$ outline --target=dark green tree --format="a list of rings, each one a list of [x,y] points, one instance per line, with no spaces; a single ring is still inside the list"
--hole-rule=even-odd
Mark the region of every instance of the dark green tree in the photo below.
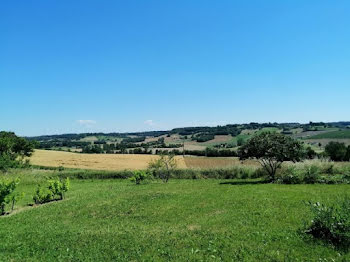
[[[331,141],[332,142],[329,142],[325,148],[326,155],[327,154],[330,158],[331,160],[336,161],[346,161],[350,160],[345,158],[347,158],[347,150],[348,150],[344,143],[335,142]]]
[[[30,157],[34,149],[34,142],[29,141],[24,138],[18,137],[13,132],[9,132],[1,131],[0,134],[0,169],[4,169],[21,165],[24,161],[24,157]]]
[[[257,135],[248,140],[248,142],[239,149],[239,155],[241,159],[256,158],[268,174],[272,182],[275,181],[276,172],[281,166],[284,161],[291,161],[296,162],[301,160],[304,154],[304,149],[302,144],[298,141],[288,136],[278,133],[264,132]]]

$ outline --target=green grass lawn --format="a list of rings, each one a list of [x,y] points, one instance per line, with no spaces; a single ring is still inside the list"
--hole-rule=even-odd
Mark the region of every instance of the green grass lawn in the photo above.
[[[0,261],[187,261],[350,261],[350,255],[336,250],[328,245],[305,236],[300,231],[306,221],[311,220],[311,214],[304,202],[310,200],[328,203],[334,201],[339,197],[349,193],[350,185],[295,185],[257,184],[253,181],[205,180],[172,180],[167,184],[157,182],[136,186],[125,180],[71,180],[71,188],[65,200],[34,207],[27,207],[35,188],[36,181],[41,181],[51,173],[47,171],[34,172],[22,175],[22,183],[19,189],[26,192],[26,196],[19,204],[18,210],[14,214],[0,218]]]

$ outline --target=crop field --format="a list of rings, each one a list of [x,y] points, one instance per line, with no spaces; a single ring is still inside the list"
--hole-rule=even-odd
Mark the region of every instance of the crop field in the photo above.
[[[14,213],[0,218],[0,236],[2,240],[0,250],[0,261],[259,261],[350,261],[350,255],[321,242],[312,239],[302,232],[305,223],[309,223],[311,216],[309,208],[305,205],[306,201],[334,202],[341,195],[349,195],[350,185],[293,185],[261,184],[256,180],[183,180],[175,179],[166,184],[157,181],[138,186],[126,180],[71,180],[71,188],[65,200],[32,207],[28,206],[32,201],[31,197],[38,182],[42,182],[45,176],[50,175],[50,171],[34,170],[11,175],[11,177],[19,176],[23,179],[19,189],[27,194],[18,204]]]
[[[69,168],[91,169],[96,170],[123,170],[127,169],[132,170],[146,169],[150,161],[159,158],[155,155],[144,155],[122,154],[86,154],[47,150],[36,150],[30,160],[33,165],[53,167],[57,167],[61,166]],[[176,156],[178,168],[214,168],[231,167],[237,165],[251,165],[255,166],[257,165],[256,161],[248,161],[240,162],[238,158],[234,157],[188,157]]]
[[[350,139],[350,130],[342,130],[340,131],[336,131],[328,132],[320,134],[319,134],[309,137],[309,139]]]
[[[33,165],[56,167],[61,166],[71,168],[91,169],[100,170],[120,170],[129,169],[131,170],[146,169],[150,161],[158,158],[158,156],[152,155],[144,155],[122,154],[87,154],[64,152],[59,151],[43,150],[36,150],[30,160]],[[186,168],[185,162],[181,156],[177,157],[178,168]]]

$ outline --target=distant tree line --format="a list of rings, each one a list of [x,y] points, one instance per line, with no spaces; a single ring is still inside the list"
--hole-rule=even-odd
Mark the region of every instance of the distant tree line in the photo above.
[[[44,141],[36,143],[36,149],[48,149],[56,147],[71,147],[82,148],[86,146],[91,144],[90,142],[78,141],[74,141],[64,140],[62,141],[56,140],[52,141]]]

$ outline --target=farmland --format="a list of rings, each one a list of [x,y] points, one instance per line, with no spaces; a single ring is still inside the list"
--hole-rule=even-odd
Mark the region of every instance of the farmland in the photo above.
[[[199,134],[197,127],[192,137],[179,130],[172,134],[157,133],[147,136],[131,134],[115,135],[89,134],[85,135],[71,134],[52,141],[52,137],[40,138],[48,144],[60,143],[71,151],[33,149],[37,143],[8,132],[1,133],[6,152],[1,159],[0,189],[10,196],[3,201],[0,222],[0,237],[5,240],[0,248],[0,261],[258,261],[346,261],[350,259],[350,251],[330,242],[314,237],[307,230],[315,217],[309,203],[332,205],[350,197],[350,166],[347,160],[334,160],[344,162],[333,162],[326,158],[308,158],[305,144],[306,136],[294,139],[292,135],[303,133],[304,129],[288,131],[274,127],[262,127],[240,130],[232,129],[230,134]],[[150,153],[148,146],[154,146],[151,150],[164,149],[171,150],[180,144],[182,138],[184,145],[205,146],[205,156],[196,156],[185,150],[185,154],[160,154]],[[261,144],[265,146],[261,150],[270,154],[261,162],[261,156],[246,156],[255,145],[259,148]],[[239,149],[240,157],[223,157],[210,154]],[[72,152],[85,143],[89,143],[89,153]],[[13,182],[17,188],[9,193],[1,188],[10,188]],[[276,162],[279,166],[272,175],[271,170]],[[267,160],[271,169],[261,167]],[[116,148],[127,149],[131,150],[118,152]],[[344,225],[337,221],[330,226]],[[345,145],[344,156],[348,155]],[[310,130],[304,132],[325,132]],[[331,219],[339,216],[326,216]],[[285,149],[281,154],[279,148]],[[348,230],[345,226],[342,233]]]
[[[304,201],[333,202],[341,195],[349,195],[350,185],[290,185],[260,184],[256,181],[226,180],[171,180],[167,185],[159,182],[136,186],[125,180],[72,180],[71,189],[65,200],[36,207],[27,207],[37,182],[42,181],[45,175],[52,175],[51,171],[30,170],[10,173],[11,177],[15,174],[21,178],[23,182],[19,189],[26,193],[25,198],[21,200],[14,214],[0,218],[1,238],[7,240],[1,244],[0,261],[153,261],[225,261],[230,260],[249,261],[253,260],[272,261],[346,261],[350,259],[349,255],[308,237],[300,233],[305,223],[311,219],[311,214]]]
[[[36,150],[30,159],[31,163],[34,165],[52,167],[61,167],[100,170],[124,170],[126,169],[131,170],[146,169],[150,161],[158,158],[158,156],[152,155],[115,154],[82,154],[49,150]],[[176,160],[179,168],[213,168],[230,167],[238,165],[242,165],[238,158],[234,157],[220,158],[196,157],[187,157],[177,156]],[[243,165],[256,165],[256,162],[252,161],[245,161]]]
[[[151,155],[134,155],[130,154],[126,155],[120,154],[82,154],[58,151],[40,150],[36,150],[30,160],[32,164],[42,166],[46,166],[57,167],[61,166],[71,168],[91,169],[100,170],[118,170],[131,169],[129,170],[146,169],[149,162],[157,158],[157,156]],[[179,167],[184,168],[186,167],[182,157],[177,157],[177,160]]]
[[[341,131],[337,131],[327,132],[319,134],[309,137],[309,139],[350,139],[350,130],[343,130]]]
[[[234,156],[239,146],[245,143],[253,136],[265,132],[275,132],[284,134],[303,141],[307,145],[311,145],[318,152],[322,152],[329,141],[337,141],[340,139],[348,139],[350,142],[350,131],[348,128],[350,123],[346,122],[328,123],[310,123],[308,124],[288,123],[284,124],[272,123],[265,123],[261,124],[255,123],[237,125],[231,125],[212,127],[194,127],[178,128],[166,131],[156,131],[133,133],[90,133],[32,137],[27,139],[38,141],[37,149],[47,149],[83,153],[87,153],[130,154],[159,154],[167,152],[172,152],[178,155],[182,155],[184,149],[186,155],[206,156],[206,150],[211,149],[211,156]],[[328,139],[322,141],[319,139]]]

